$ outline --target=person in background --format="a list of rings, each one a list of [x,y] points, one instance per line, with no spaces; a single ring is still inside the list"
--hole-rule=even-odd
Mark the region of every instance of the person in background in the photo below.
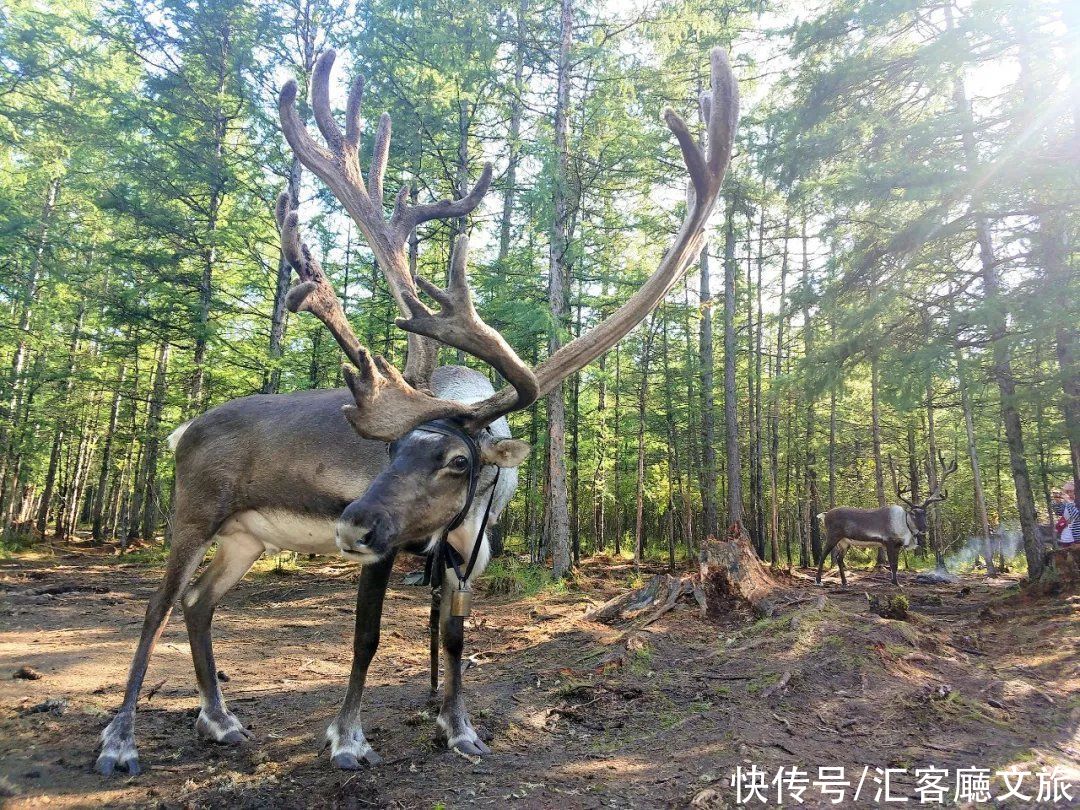
[[[1069,480],[1060,490],[1053,493],[1054,507],[1054,513],[1063,518],[1066,522],[1058,541],[1061,546],[1071,545],[1075,542],[1080,541],[1080,510],[1075,501],[1075,481]]]

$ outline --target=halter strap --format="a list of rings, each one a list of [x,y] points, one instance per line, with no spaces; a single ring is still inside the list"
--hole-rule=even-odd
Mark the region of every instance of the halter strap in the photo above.
[[[471,508],[477,489],[482,468],[479,443],[457,423],[446,419],[437,419],[419,425],[414,430],[445,435],[459,439],[465,444],[469,452],[469,480],[466,501],[462,508],[444,529],[438,543],[435,553],[438,557],[450,563],[459,581],[459,588],[463,590],[467,588],[467,581],[473,570],[478,559],[480,547],[488,521],[501,470],[498,466],[487,505],[464,572],[460,566],[464,559],[448,542],[448,534],[462,524]],[[433,586],[436,580],[432,577]]]
[[[445,435],[459,439],[465,444],[469,452],[469,483],[465,504],[448,525],[443,536],[461,525],[469,511],[473,502],[478,484],[481,467],[480,461],[481,454],[478,442],[459,425],[452,421],[445,419],[437,419],[419,425],[414,430]]]

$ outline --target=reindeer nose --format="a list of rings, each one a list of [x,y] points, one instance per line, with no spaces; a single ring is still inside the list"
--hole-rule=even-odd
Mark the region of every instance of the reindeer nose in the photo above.
[[[362,555],[364,562],[375,560],[387,551],[396,532],[389,516],[381,512],[362,509],[351,504],[343,513],[337,522],[335,534],[335,543],[340,551],[346,556]]]

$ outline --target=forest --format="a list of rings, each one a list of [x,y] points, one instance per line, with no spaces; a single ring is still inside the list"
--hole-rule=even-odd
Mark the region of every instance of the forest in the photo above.
[[[75,3],[6,3],[2,28],[0,243],[4,385],[0,442],[0,509],[7,543],[88,532],[94,542],[156,542],[170,507],[172,462],[163,440],[177,425],[214,405],[243,395],[341,385],[341,353],[317,322],[285,311],[290,269],[280,258],[272,209],[278,191],[292,193],[359,336],[391,360],[405,353],[394,305],[361,235],[329,193],[294,160],[277,127],[276,90],[290,76],[304,86],[318,54],[332,44],[365,77],[369,108],[389,111],[396,127],[386,186],[426,199],[463,194],[486,159],[495,163],[494,193],[468,221],[420,228],[411,248],[424,274],[443,277],[453,230],[470,231],[477,305],[524,357],[534,362],[626,300],[669,242],[679,206],[678,159],[658,112],[668,102],[686,106],[702,83],[709,46],[730,47],[745,101],[736,154],[702,258],[641,328],[563,386],[561,410],[548,399],[513,417],[513,431],[535,447],[502,525],[508,548],[553,563],[557,575],[595,550],[677,560],[736,520],[744,522],[762,558],[806,566],[821,545],[814,515],[834,505],[877,506],[893,501],[892,465],[915,496],[932,488],[938,451],[963,461],[929,533],[940,560],[1004,525],[1033,549],[1035,523],[1048,520],[1051,490],[1076,472],[1080,417],[1076,338],[1077,59],[1080,25],[1069,2],[821,3],[811,15],[764,3],[573,4],[563,32],[556,3],[473,3],[465,14],[437,2]]]
[[[698,256],[648,317],[611,349],[509,420],[513,436],[531,444],[511,502],[492,529],[499,555],[488,578],[491,594],[536,597],[541,619],[569,593],[594,601],[697,566],[710,542],[741,532],[772,576],[803,578],[823,556],[822,513],[839,506],[872,508],[946,494],[929,512],[925,544],[902,555],[903,570],[962,574],[995,616],[995,573],[1037,583],[1047,569],[1059,488],[1080,478],[1080,272],[1080,6],[1067,0],[817,0],[806,4],[743,0],[88,0],[3,0],[0,14],[0,560],[16,583],[66,573],[65,559],[91,559],[103,588],[142,587],[133,565],[159,565],[171,541],[176,472],[168,437],[187,420],[241,396],[344,387],[342,350],[317,318],[286,307],[294,277],[275,219],[275,200],[284,192],[360,343],[404,369],[407,333],[398,327],[399,304],[366,238],[327,185],[302,164],[282,135],[277,94],[294,79],[300,121],[314,132],[319,112],[308,87],[321,55],[337,50],[330,103],[341,117],[350,80],[365,77],[360,166],[379,161],[378,114],[389,113],[394,134],[377,202],[420,204],[465,197],[492,164],[491,191],[470,215],[421,222],[407,237],[409,269],[440,285],[451,280],[453,240],[467,233],[475,309],[533,367],[613,313],[654,273],[691,204],[680,149],[661,113],[671,106],[699,138],[708,124],[696,101],[710,86],[710,49],[727,52],[742,102],[732,159]],[[282,551],[273,570],[299,578],[282,593],[339,594],[313,561]],[[750,691],[755,700],[807,684],[796,665]],[[491,366],[444,345],[439,358],[504,382]],[[617,665],[653,677],[630,635]],[[593,686],[597,711],[616,711],[613,686]],[[495,601],[492,634],[514,625],[508,605]],[[941,598],[908,590],[913,606],[935,613]],[[227,794],[189,793],[213,805],[247,795]],[[1041,726],[1064,728],[1052,699]],[[906,641],[874,636],[878,656]],[[854,558],[873,582],[874,551]],[[778,655],[783,632],[754,651]],[[393,801],[436,801],[420,788]],[[657,787],[643,805],[673,799]],[[863,610],[861,591],[840,604]],[[110,666],[131,652],[117,645]]]

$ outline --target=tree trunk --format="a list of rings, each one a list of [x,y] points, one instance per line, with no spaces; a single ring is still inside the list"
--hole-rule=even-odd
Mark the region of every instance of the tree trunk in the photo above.
[[[49,512],[51,508],[61,450],[64,441],[65,431],[70,415],[65,413],[70,403],[74,382],[74,369],[76,355],[78,351],[85,314],[85,303],[81,303],[78,310],[76,321],[70,340],[64,382],[61,389],[62,393],[60,407],[56,415],[49,465],[43,489],[36,525],[37,532],[40,536],[45,537]]]
[[[122,361],[119,366],[113,392],[106,432],[102,449],[101,462],[91,515],[92,527],[92,541],[96,546],[103,542],[104,517],[110,468],[112,463],[112,455],[113,439],[117,428],[122,390],[126,373],[126,362]]]
[[[708,244],[706,243],[700,256],[700,299],[701,317],[699,341],[702,423],[701,495],[703,516],[702,532],[705,537],[719,537],[719,528],[716,503],[717,482],[716,477],[714,378],[713,322],[713,301],[711,292]]]
[[[568,117],[570,85],[570,53],[573,31],[572,0],[561,0],[560,17],[560,44],[558,56],[557,99],[554,120],[556,167],[553,189],[554,214],[549,249],[549,277],[548,292],[554,327],[549,340],[549,353],[553,354],[561,347],[561,332],[565,325],[567,306],[566,280],[568,276],[566,263],[569,238]],[[547,506],[548,511],[554,575],[560,579],[570,568],[570,531],[568,510],[565,430],[566,426],[564,388],[561,382],[548,396],[548,461],[550,494]]]
[[[504,180],[503,207],[500,225],[498,261],[501,268],[505,271],[510,247],[514,202],[517,188],[517,172],[521,154],[520,133],[523,110],[524,78],[524,60],[527,32],[526,28],[527,0],[519,0],[516,23],[517,35],[514,64],[513,94],[510,101],[510,124],[508,138],[508,162]]]
[[[729,194],[727,202],[725,220],[724,264],[725,268],[725,327],[724,335],[725,365],[724,387],[725,397],[725,440],[727,479],[727,525],[742,525],[741,463],[737,417],[737,395],[735,374],[736,368],[735,305],[737,268],[735,258],[735,228],[734,224],[735,206],[734,194]]]
[[[648,381],[650,358],[656,327],[658,310],[654,310],[652,314],[643,346],[641,366],[641,376],[638,394],[637,466],[636,489],[636,509],[634,559],[635,567],[640,567],[644,549],[644,530],[643,519],[644,497],[645,446],[646,410]]]
[[[579,502],[580,474],[580,387],[581,373],[575,373],[572,378],[571,391],[571,438],[570,457],[571,461],[570,474],[570,502],[569,506],[571,519],[570,528],[572,556],[573,565],[577,566],[580,562],[580,552],[581,548]],[[581,334],[581,295],[579,286],[576,305],[574,338]]]
[[[935,491],[938,485],[937,470],[938,449],[932,388],[928,384],[927,391],[927,429],[929,461],[927,466],[928,488],[930,492]],[[939,506],[933,509],[932,514],[928,516],[928,528],[930,532],[930,544],[935,557],[935,566],[940,569],[945,567]],[[916,479],[913,478],[912,500],[917,500]]]
[[[623,529],[623,516],[621,500],[621,488],[623,457],[620,440],[621,416],[621,342],[615,345],[615,389],[613,437],[613,445],[615,456],[613,509],[614,507],[614,553],[617,558],[621,553],[621,548]]]
[[[887,505],[883,471],[880,414],[879,375],[879,366],[877,352],[873,351],[871,355],[871,433],[874,470],[875,491],[878,507],[883,507]]]
[[[224,200],[226,177],[223,162],[224,146],[227,129],[226,117],[219,101],[213,123],[214,165],[207,206],[207,225],[202,252],[202,271],[199,287],[199,308],[196,328],[193,360],[194,370],[189,395],[189,410],[194,413],[203,409],[206,354],[209,345],[213,273],[217,260],[216,237],[221,207]],[[220,100],[223,96],[228,75],[227,57],[231,46],[231,30],[226,24],[220,32],[216,84],[214,98]]]
[[[817,518],[819,502],[817,490],[815,437],[816,415],[816,403],[812,385],[808,384],[806,390],[805,474],[807,499],[804,520],[810,543],[810,557],[811,565],[815,565],[820,558],[822,550],[821,544],[820,525]],[[809,374],[814,365],[814,325],[810,310],[813,287],[809,265],[807,220],[805,210],[802,215],[801,228],[802,257],[804,365],[807,370],[807,379],[809,384]]]
[[[141,536],[148,542],[153,540],[159,510],[160,494],[158,486],[157,468],[159,456],[161,416],[164,408],[170,344],[164,339],[160,345],[146,428],[144,485],[146,489],[143,499],[141,519]]]
[[[1021,420],[1017,405],[1015,378],[1013,374],[1006,313],[1008,307],[1001,297],[997,263],[987,216],[977,210],[972,202],[988,321],[987,325],[992,347],[992,375],[998,387],[1019,517],[1030,581],[1035,581],[1041,576],[1043,568],[1043,552],[1035,531],[1036,519],[1031,483],[1024,451]],[[980,170],[971,112],[962,79],[956,79],[953,96],[955,112],[960,122],[962,145],[968,176],[978,177]],[[952,8],[946,4],[945,8],[948,30],[953,30]]]
[[[61,187],[61,178],[55,177],[48,182],[40,217],[40,226],[30,267],[22,287],[21,308],[17,330],[18,335],[7,378],[9,395],[5,395],[0,413],[0,468],[0,515],[6,525],[9,504],[13,498],[17,483],[14,479],[8,486],[7,473],[14,451],[14,439],[22,405],[23,389],[22,379],[25,363],[33,309],[36,299],[43,263],[49,242],[50,230]]]
[[[788,232],[790,225],[789,217],[785,216],[782,240],[783,244],[780,274],[780,292],[778,306],[776,345],[774,372],[770,381],[770,410],[769,414],[770,434],[770,470],[769,474],[771,511],[770,518],[770,540],[774,567],[779,566],[780,500],[778,484],[780,419],[779,410],[779,392],[776,381],[781,375],[783,367],[783,349],[786,308],[786,286],[788,263]],[[790,547],[788,553],[788,561],[791,565]]]
[[[766,207],[763,196],[758,233],[758,245],[756,271],[756,317],[757,325],[754,343],[754,388],[752,420],[753,430],[753,460],[755,535],[757,541],[759,554],[763,560],[766,556],[765,543],[763,468],[762,382],[763,360],[763,340],[764,328],[762,295],[763,291],[764,241]]]
[[[958,385],[960,391],[968,454],[973,476],[973,493],[976,515],[979,521],[980,536],[988,576],[997,574],[993,560],[990,539],[990,529],[986,503],[981,474],[981,466],[979,461],[970,395],[967,384],[962,350],[957,346],[956,354]]]

